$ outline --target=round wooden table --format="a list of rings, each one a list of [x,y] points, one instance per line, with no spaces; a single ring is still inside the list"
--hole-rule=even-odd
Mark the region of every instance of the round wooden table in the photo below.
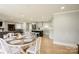
[[[32,39],[33,40],[27,41],[27,39],[14,39],[14,40],[9,40],[9,41],[7,41],[7,42],[9,46],[12,46],[12,47],[18,47],[24,50],[24,51],[30,47],[33,46],[36,40],[36,39]],[[16,42],[16,43],[11,43],[11,42]],[[25,40],[26,40],[26,41]]]
[[[21,39],[14,39],[14,40],[10,40],[6,42],[10,45],[19,46],[20,45],[20,46],[25,46],[25,45],[28,45],[34,43],[36,39],[29,40],[29,39],[28,40],[27,39],[21,38]],[[29,40],[29,41],[28,40]]]

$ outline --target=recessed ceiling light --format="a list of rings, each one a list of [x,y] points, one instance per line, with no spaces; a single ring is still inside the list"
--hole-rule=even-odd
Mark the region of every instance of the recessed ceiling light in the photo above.
[[[49,26],[47,24],[43,27],[48,28]]]
[[[62,10],[66,7],[63,6],[59,9],[63,9]]]

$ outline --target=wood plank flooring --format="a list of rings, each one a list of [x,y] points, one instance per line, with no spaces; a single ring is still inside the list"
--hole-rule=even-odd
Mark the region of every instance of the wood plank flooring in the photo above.
[[[77,54],[77,48],[73,48],[61,45],[53,44],[53,40],[49,39],[50,38],[43,37],[41,40],[41,51],[40,49],[42,55],[43,54]]]

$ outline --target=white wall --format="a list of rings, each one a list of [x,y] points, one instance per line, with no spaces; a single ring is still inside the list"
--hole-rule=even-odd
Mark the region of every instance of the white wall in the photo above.
[[[79,41],[79,12],[75,12],[71,13],[68,13],[55,15],[54,16],[53,23],[52,21],[54,33],[53,35],[54,37],[54,41],[57,42],[61,42],[62,43],[74,45],[78,43]]]
[[[23,21],[22,26],[21,30],[22,28],[25,33],[26,31],[26,27],[27,29],[26,25],[27,27],[26,22],[24,22]]]
[[[16,23],[15,26],[16,29],[22,29],[22,24],[20,23]]]

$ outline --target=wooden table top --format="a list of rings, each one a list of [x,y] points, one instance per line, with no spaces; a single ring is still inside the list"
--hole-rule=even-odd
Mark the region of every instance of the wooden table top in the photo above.
[[[26,39],[20,38],[22,39],[16,39],[7,41],[8,44],[15,45],[22,45],[31,43],[35,41],[37,39],[32,39],[31,41],[27,41],[27,39]],[[14,42],[16,43],[11,43]]]

